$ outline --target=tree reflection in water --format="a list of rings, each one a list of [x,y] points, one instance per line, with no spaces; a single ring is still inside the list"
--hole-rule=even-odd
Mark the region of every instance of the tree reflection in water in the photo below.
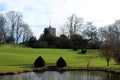
[[[0,80],[120,80],[120,76],[117,74],[113,74],[104,72],[96,71],[67,71],[63,72],[51,71],[44,71],[46,72],[39,73],[33,72],[25,73],[14,75],[10,75],[0,76]]]

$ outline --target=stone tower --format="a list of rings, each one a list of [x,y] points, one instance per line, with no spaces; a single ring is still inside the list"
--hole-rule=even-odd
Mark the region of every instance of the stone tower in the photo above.
[[[56,36],[56,28],[51,27],[51,26],[50,24],[48,28],[44,28],[48,31],[49,31],[49,32],[52,36]]]

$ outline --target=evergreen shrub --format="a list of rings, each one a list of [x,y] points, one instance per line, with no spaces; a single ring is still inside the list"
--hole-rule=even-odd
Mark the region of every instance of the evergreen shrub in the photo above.
[[[57,60],[56,65],[58,67],[66,67],[67,65],[66,61],[61,57]]]
[[[45,66],[45,62],[43,58],[40,56],[35,60],[34,65],[34,67],[41,67]]]

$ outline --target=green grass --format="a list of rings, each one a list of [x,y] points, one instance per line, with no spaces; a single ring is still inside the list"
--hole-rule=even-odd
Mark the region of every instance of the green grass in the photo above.
[[[105,59],[99,56],[99,51],[97,50],[87,50],[87,54],[78,54],[78,51],[74,51],[70,49],[47,49],[43,48],[39,49],[25,48],[19,46],[3,45],[4,46],[0,46],[0,72],[8,72],[17,71],[15,72],[25,70],[31,70],[31,68],[27,65],[29,65],[33,64],[35,60],[38,56],[42,56],[46,63],[47,64],[51,64],[55,65],[56,62],[58,58],[62,56],[66,61],[67,62],[67,66],[70,67],[86,67],[88,62],[89,61],[87,61],[89,57],[93,56],[97,56],[96,58],[91,60],[90,63],[90,67],[102,67],[106,68],[106,63]],[[110,63],[110,68],[119,69],[120,69],[119,66],[120,67],[119,65],[115,65],[115,63],[112,59]]]

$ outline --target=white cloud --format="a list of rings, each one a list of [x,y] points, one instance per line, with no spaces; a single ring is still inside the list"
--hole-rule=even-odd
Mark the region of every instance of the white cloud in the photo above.
[[[52,23],[53,27],[55,27],[59,29],[59,28],[65,21],[65,19],[73,13],[75,13],[83,18],[87,21],[93,21],[95,26],[101,26],[113,23],[115,20],[120,19],[120,13],[119,9],[120,5],[119,6],[120,1],[118,0],[0,0],[0,3],[4,4],[6,6],[2,6],[2,7],[6,7],[2,9],[0,8],[1,12],[5,12],[13,10],[15,11],[19,11],[23,13],[24,18],[25,22],[29,24],[33,30],[35,34],[37,37],[42,33],[43,29],[49,25],[49,21],[51,21],[51,25]],[[1,5],[0,6],[1,7]]]

